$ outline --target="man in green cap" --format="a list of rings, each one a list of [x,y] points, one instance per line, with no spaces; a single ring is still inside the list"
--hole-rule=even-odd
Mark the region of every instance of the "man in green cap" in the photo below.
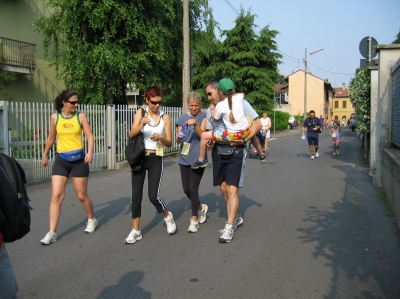
[[[244,114],[254,119],[248,136],[243,139],[235,140],[229,143],[216,141],[212,150],[213,168],[213,186],[219,186],[227,206],[227,221],[224,227],[220,232],[219,242],[223,243],[229,243],[233,238],[234,232],[238,226],[243,225],[243,218],[239,212],[239,188],[243,187],[244,177],[244,170],[246,154],[246,142],[250,140],[261,128],[261,123],[256,112],[247,101],[243,100],[243,106]],[[234,90],[228,81],[224,81],[220,86],[218,81],[214,80],[206,84],[205,89],[208,99],[212,101],[214,105],[218,104],[226,98],[218,87],[224,90],[227,88]],[[222,131],[226,130],[226,125],[222,119],[216,120],[212,118],[211,113],[213,108],[209,108],[207,112],[207,124],[206,128],[209,130],[218,130]],[[225,154],[231,152],[231,156]]]

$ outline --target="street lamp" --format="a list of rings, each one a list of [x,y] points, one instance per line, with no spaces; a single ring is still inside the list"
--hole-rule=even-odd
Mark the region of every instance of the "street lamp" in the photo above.
[[[307,79],[308,65],[308,61],[307,48],[305,48],[305,55],[304,59],[305,67],[305,71],[304,88],[304,120],[306,119],[307,115]],[[323,48],[321,48],[314,51],[310,52],[310,55],[323,50]]]

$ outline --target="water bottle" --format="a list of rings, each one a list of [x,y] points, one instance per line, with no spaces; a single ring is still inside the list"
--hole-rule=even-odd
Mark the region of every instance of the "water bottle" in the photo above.
[[[182,127],[180,134],[178,138],[179,139],[181,139],[186,135],[188,130],[188,126],[186,125]]]

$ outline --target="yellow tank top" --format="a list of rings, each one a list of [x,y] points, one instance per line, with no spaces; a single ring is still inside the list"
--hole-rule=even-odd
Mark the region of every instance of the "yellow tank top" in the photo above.
[[[71,151],[81,149],[83,148],[82,143],[82,125],[79,119],[79,112],[75,110],[75,113],[69,117],[64,117],[61,113],[57,113],[56,129],[57,135],[57,152],[62,153]]]

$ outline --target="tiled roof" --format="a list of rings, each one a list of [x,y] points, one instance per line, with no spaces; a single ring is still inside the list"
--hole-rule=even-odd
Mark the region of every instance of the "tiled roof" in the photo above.
[[[342,87],[337,87],[339,88],[334,88],[335,92],[335,96],[336,98],[345,97],[349,97],[348,89],[346,88],[343,89]]]

